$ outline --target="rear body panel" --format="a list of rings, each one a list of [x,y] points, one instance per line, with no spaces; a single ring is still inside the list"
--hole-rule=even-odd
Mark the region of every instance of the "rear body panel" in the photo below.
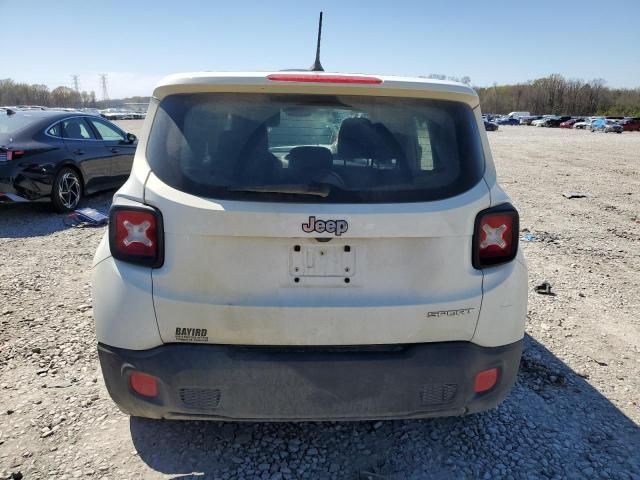
[[[153,272],[154,305],[162,338],[166,342],[176,342],[176,328],[207,329],[209,343],[276,345],[338,345],[396,343],[472,339],[482,299],[482,273],[471,266],[471,240],[475,213],[489,206],[489,194],[484,181],[461,196],[437,202],[372,205],[321,205],[241,202],[208,200],[179,192],[163,184],[151,173],[145,192],[146,202],[162,211],[165,222],[165,264]],[[291,271],[295,245],[331,249],[349,247],[355,268],[338,276],[333,271],[303,276]],[[349,223],[349,230],[339,237],[329,233],[306,234],[302,229],[311,214],[319,218],[339,218]],[[320,243],[315,238],[328,238],[330,242]]]

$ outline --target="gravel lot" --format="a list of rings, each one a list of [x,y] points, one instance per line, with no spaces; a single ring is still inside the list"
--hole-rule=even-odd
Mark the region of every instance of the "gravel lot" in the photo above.
[[[0,478],[149,478],[186,477],[286,479],[293,478],[399,479],[440,478],[587,478],[640,479],[640,227],[640,133],[606,134],[528,127],[503,127],[489,135],[501,181],[521,212],[521,229],[535,238],[521,242],[529,263],[531,288],[525,352],[517,385],[506,401],[493,411],[467,417],[429,420],[346,423],[278,423],[268,424],[146,421],[122,415],[108,397],[99,369],[92,320],[89,266],[104,229],[70,229],[43,204],[0,206]],[[85,204],[107,211],[113,192],[90,197]],[[537,295],[533,288],[547,280],[556,296]],[[568,199],[560,195],[566,191],[585,192],[589,197]],[[129,121],[123,126],[135,134],[141,122]]]

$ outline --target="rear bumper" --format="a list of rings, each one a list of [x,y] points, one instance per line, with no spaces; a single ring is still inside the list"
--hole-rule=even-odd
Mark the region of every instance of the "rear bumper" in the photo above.
[[[247,347],[222,345],[169,344],[143,351],[126,350],[99,344],[98,349],[101,366],[108,391],[115,402],[127,414],[151,418],[270,421],[283,420],[348,420],[418,418],[468,414],[492,408],[505,398],[515,381],[522,351],[522,340],[502,347],[481,347],[469,342],[450,342],[415,344],[395,347],[385,346],[342,348]],[[154,398],[144,397],[131,390],[128,377],[136,370],[158,378],[158,395]],[[473,392],[475,373],[494,367],[500,369],[497,384],[489,391],[479,394]]]
[[[14,202],[23,201],[27,200],[18,195],[15,188],[13,184],[13,177],[12,179],[13,169],[9,167],[11,166],[0,164],[0,203],[9,202]]]
[[[0,164],[0,203],[8,203],[27,202],[41,196],[36,192],[27,190],[19,181],[20,166],[15,162],[4,162]]]

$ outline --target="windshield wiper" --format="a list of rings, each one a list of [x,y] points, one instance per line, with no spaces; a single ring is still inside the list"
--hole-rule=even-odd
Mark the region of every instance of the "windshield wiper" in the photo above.
[[[244,186],[228,187],[226,191],[235,192],[247,192],[270,193],[276,193],[302,195],[311,195],[315,196],[326,197],[330,194],[332,185],[327,183],[315,183],[311,184],[293,184],[271,185],[250,185]]]

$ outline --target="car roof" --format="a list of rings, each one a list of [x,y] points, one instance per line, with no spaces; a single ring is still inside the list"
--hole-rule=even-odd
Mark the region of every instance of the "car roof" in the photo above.
[[[163,78],[156,86],[153,96],[160,100],[168,95],[179,93],[220,92],[285,93],[316,94],[362,95],[418,97],[462,101],[475,108],[479,103],[478,95],[470,86],[457,82],[415,77],[406,77],[382,75],[348,74],[333,72],[314,72],[303,70],[290,71],[258,72],[196,72],[175,74]],[[336,82],[322,82],[322,77],[338,77],[355,80],[360,77],[379,79],[380,84]],[[275,81],[269,77],[273,75],[294,77],[311,76],[318,80],[311,82],[295,81]]]
[[[49,120],[54,121],[57,119],[65,118],[71,116],[86,116],[85,112],[75,112],[55,110],[12,110],[11,116],[12,115],[28,117],[32,117],[34,121],[42,119],[43,120]],[[0,107],[0,115],[7,115],[9,114]]]
[[[62,119],[73,117],[78,117],[95,118],[95,115],[88,114],[83,112],[72,112],[49,110],[14,110],[10,117],[28,117],[32,120],[27,124],[12,133],[12,136],[32,135],[39,130],[49,126]],[[0,116],[8,114],[0,106]]]

